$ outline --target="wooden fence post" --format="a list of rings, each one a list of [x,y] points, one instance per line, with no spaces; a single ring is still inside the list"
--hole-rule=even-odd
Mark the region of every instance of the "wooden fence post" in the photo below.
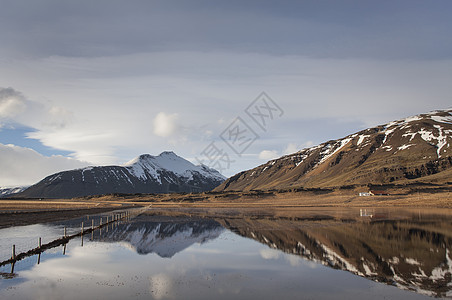
[[[15,260],[16,258],[15,249],[15,245],[12,245],[12,260]]]

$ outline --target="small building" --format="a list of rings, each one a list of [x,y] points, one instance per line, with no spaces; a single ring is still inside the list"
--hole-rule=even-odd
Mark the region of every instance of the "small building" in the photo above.
[[[374,215],[374,210],[372,209],[360,209],[360,217],[371,217],[371,219]]]
[[[390,194],[386,191],[382,190],[371,190],[368,192],[361,192],[360,191],[359,196],[377,196],[384,195],[388,195]]]
[[[386,191],[382,190],[372,190],[368,193],[371,193],[373,195],[379,195],[377,196],[384,195],[388,195],[390,194]]]

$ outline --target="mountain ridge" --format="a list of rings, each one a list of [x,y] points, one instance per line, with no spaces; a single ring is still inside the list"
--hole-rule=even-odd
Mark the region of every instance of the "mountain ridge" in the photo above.
[[[241,172],[231,177],[221,184],[215,191],[244,191],[256,189],[274,189],[304,187],[315,188],[335,187],[358,184],[383,184],[404,182],[438,174],[452,167],[452,142],[452,109],[434,111],[406,118],[363,130],[336,140],[331,140],[270,161],[252,169]],[[437,181],[452,181],[449,176],[435,176]]]

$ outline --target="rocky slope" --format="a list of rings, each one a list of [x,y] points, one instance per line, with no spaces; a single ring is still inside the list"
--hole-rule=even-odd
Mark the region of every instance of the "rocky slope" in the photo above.
[[[332,140],[268,162],[253,169],[236,174],[220,185],[216,190],[220,191],[224,190],[283,189],[298,187],[333,187],[358,184],[376,184],[399,183],[415,181],[446,183],[451,182],[450,171],[452,164],[452,109],[422,114],[364,130],[337,140]]]
[[[219,185],[225,178],[217,171],[202,165],[196,166],[172,152],[164,152],[157,156],[152,156],[148,154],[141,155],[123,166],[107,166],[91,167],[61,172],[49,176],[15,196],[20,197],[51,198],[67,198],[116,193],[157,193],[180,192],[198,192],[210,190]]]

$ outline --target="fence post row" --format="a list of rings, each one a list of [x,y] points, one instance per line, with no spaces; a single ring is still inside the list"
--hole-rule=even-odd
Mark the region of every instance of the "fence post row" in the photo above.
[[[125,218],[128,220],[130,220],[132,214],[128,211],[125,212],[117,213],[111,215],[111,219],[107,214],[106,219],[106,223],[103,223],[103,217],[100,217],[99,225],[97,228],[101,229],[105,224],[107,227],[107,233],[108,231],[108,224],[111,223],[117,223],[114,225],[118,225],[119,221]],[[43,250],[50,248],[52,248],[51,244],[55,243],[58,239],[47,244],[45,244],[43,248],[42,242],[42,238],[40,236],[38,239],[38,248],[33,251],[39,250],[35,254],[38,254],[38,265],[40,262],[40,255]],[[28,251],[27,253],[21,253],[18,255],[16,255],[16,248],[15,243],[12,247],[12,253],[11,260],[13,265],[17,259],[22,259],[22,256],[30,256],[34,254],[28,254],[32,251]],[[65,225],[64,228],[63,239],[72,238],[79,234],[76,234],[69,236],[67,234],[67,228]],[[81,230],[80,234],[82,238],[82,247],[83,245],[84,223],[82,220],[81,225]],[[91,218],[91,227],[92,235],[94,232],[94,218]],[[66,242],[64,246],[63,254],[65,254],[66,250]],[[87,216],[88,220],[90,219],[90,216]]]

